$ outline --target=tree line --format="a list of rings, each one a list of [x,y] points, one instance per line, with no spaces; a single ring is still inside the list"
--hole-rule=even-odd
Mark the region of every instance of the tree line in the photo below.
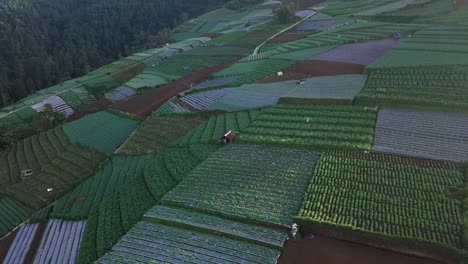
[[[155,47],[167,42],[170,37],[170,29],[190,18],[222,6],[228,0],[70,0],[0,0],[0,108],[13,103],[39,90],[72,78],[81,76],[92,70],[143,49]]]

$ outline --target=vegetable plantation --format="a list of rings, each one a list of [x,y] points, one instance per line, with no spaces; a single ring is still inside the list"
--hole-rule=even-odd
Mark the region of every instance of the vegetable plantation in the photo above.
[[[468,85],[468,68],[459,66],[449,66],[447,67],[424,67],[392,68],[371,71],[367,82],[363,90],[356,99],[356,103],[362,105],[377,105],[391,107],[414,108],[441,110],[460,110],[464,111],[468,110],[468,98],[464,88]]]
[[[144,221],[176,226],[197,231],[212,233],[252,243],[269,247],[280,250],[283,246],[284,241],[287,239],[287,235],[285,231],[276,230],[258,226],[246,224],[230,220],[217,216],[205,214],[200,212],[192,211],[180,208],[156,205],[144,215]]]
[[[288,146],[292,146],[317,150],[336,149],[353,149],[370,150],[372,146],[374,132],[377,116],[376,109],[354,106],[303,105],[285,104],[280,104],[271,108],[263,109],[258,117],[244,129],[239,137],[240,142],[246,143]]]
[[[25,259],[31,247],[31,245],[36,235],[39,228],[39,224],[22,224],[11,246],[10,247],[3,263],[8,264],[25,263]]]
[[[102,111],[88,116],[63,126],[63,129],[69,139],[73,143],[83,145],[97,149],[107,154],[110,154],[122,144],[138,126],[139,121],[134,120],[116,115],[106,111]]]
[[[206,119],[198,116],[166,117],[162,117],[152,116],[145,120],[123,147],[119,150],[119,154],[132,155],[142,155],[154,152],[163,152],[168,146],[187,134],[189,131],[203,123]]]
[[[231,130],[235,132],[239,132],[248,127],[251,122],[257,117],[260,111],[256,110],[242,112],[223,114],[225,115],[212,115],[207,121],[196,128],[192,130],[174,144],[178,146],[186,146],[192,144],[200,144],[215,143],[219,142],[222,136],[227,132]]]
[[[190,208],[238,220],[281,227],[290,225],[293,217],[298,211],[302,197],[318,158],[318,154],[303,150],[255,146],[229,145],[212,154],[206,161],[196,168],[162,199],[163,204]]]
[[[362,152],[329,151],[322,155],[313,177],[308,188],[305,200],[297,218],[302,224],[321,225],[331,229],[336,228],[358,233],[369,233],[389,239],[406,240],[415,243],[422,242],[441,246],[454,250],[454,254],[462,248],[462,212],[461,201],[449,195],[447,191],[451,188],[464,186],[464,179],[460,165],[453,163],[424,160],[381,154]]]
[[[32,209],[31,209],[17,201],[13,199],[8,197],[3,197],[5,198],[0,198],[0,236],[3,236],[8,233],[8,232],[19,224],[25,221],[32,213]]]
[[[70,143],[61,128],[56,129],[33,136],[20,141],[9,149],[0,153],[0,180],[0,192],[11,196],[29,206],[35,208],[40,208],[52,202],[56,197],[66,193],[84,178],[88,176],[99,164],[104,158],[104,155],[92,149],[75,145]],[[46,191],[52,187],[52,192]]]
[[[132,229],[113,247],[111,251],[99,260],[98,263],[149,263],[153,262],[162,263],[186,263],[190,262],[201,263],[274,263],[279,255],[281,251],[257,245],[216,235],[153,223],[142,221]]]
[[[33,264],[54,263],[75,263],[86,224],[86,221],[66,221],[59,219],[51,219],[48,223],[35,256]]]
[[[457,162],[464,162],[468,161],[468,114],[464,113],[430,112],[422,111],[390,109],[382,109],[379,113],[376,129],[373,150],[381,152],[441,160],[445,160]]]

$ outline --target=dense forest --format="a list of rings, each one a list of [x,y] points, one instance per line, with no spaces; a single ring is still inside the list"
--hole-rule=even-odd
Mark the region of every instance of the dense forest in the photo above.
[[[222,6],[228,0],[62,0],[0,0],[0,107],[10,104],[34,92],[65,80],[83,75],[91,70],[134,52],[146,48],[155,47],[168,41],[170,28],[192,17]]]

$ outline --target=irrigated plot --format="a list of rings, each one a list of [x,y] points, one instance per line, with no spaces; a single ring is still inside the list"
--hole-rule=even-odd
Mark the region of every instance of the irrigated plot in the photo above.
[[[175,205],[221,215],[228,218],[239,219],[256,223],[277,226],[289,226],[292,222],[292,216],[298,212],[304,191],[319,157],[317,153],[304,150],[298,150],[283,148],[276,148],[248,145],[231,145],[221,149],[213,154],[203,163],[197,167],[179,183],[177,187],[163,197],[162,203],[166,205]]]
[[[41,243],[34,260],[34,264],[57,263],[75,263],[78,252],[85,227],[87,221],[66,221],[58,219],[51,219],[49,221],[41,241]]]
[[[463,248],[462,239],[463,232],[462,206],[461,201],[448,191],[465,186],[461,165],[455,163],[425,160],[374,153],[333,151],[323,154],[308,188],[303,205],[297,218],[307,230],[320,230],[320,235],[330,235],[363,243],[384,247],[390,245],[394,240],[399,241],[393,249],[411,253],[425,250],[425,246],[429,246],[424,256],[429,256],[428,251],[440,252],[439,248],[445,248],[451,252],[450,258],[459,254]]]
[[[280,102],[285,103],[328,103],[332,102],[334,103],[351,104],[355,96],[361,91],[365,84],[367,79],[367,75],[340,75],[342,76],[320,77],[305,79],[303,84],[297,85],[289,92],[280,98]]]
[[[372,146],[374,131],[377,115],[377,109],[368,108],[353,106],[345,106],[313,105],[303,104],[299,105],[293,104],[280,104],[271,108],[263,109],[259,115],[244,129],[237,139],[241,142],[257,144],[291,146],[316,150],[339,149],[347,149],[370,150]]]
[[[97,149],[107,154],[111,153],[121,145],[130,135],[137,126],[139,122],[131,119],[126,118],[110,113],[106,111],[102,111],[88,116],[63,126],[63,129],[69,139],[73,143],[83,145]]]
[[[284,241],[288,238],[288,236],[285,230],[277,230],[238,222],[230,220],[217,216],[206,214],[200,212],[173,207],[157,205],[147,212],[144,216],[145,221],[169,225],[176,225],[183,228],[205,232],[223,236],[269,247],[280,250],[282,249]]]
[[[11,246],[10,247],[8,252],[3,263],[8,264],[25,263],[25,259],[31,247],[31,245],[38,230],[40,224],[23,224],[20,228]]]
[[[459,66],[438,66],[436,67],[422,67],[392,68],[371,71],[367,82],[363,90],[356,98],[356,104],[370,106],[380,106],[400,108],[426,109],[431,110],[464,111],[468,110],[468,93],[465,92],[468,85],[468,68]]]
[[[6,197],[8,198],[0,198],[0,237],[6,234],[12,229],[27,219],[31,215],[33,211],[29,208],[17,201],[13,199]]]
[[[460,162],[468,161],[468,114],[460,113],[436,112],[431,112],[410,110],[382,109],[379,113],[377,123],[373,150],[381,152],[411,156],[440,160],[444,160]]]
[[[319,54],[311,57],[308,59],[315,60],[320,60],[341,62],[357,64],[363,65],[367,65],[373,63],[377,59],[384,55],[395,46],[399,43],[399,39],[384,39],[382,40],[376,40],[367,42],[348,44],[343,45],[337,48]]]
[[[161,263],[275,263],[281,251],[250,243],[244,242],[207,233],[142,221],[140,222],[121,239],[112,249],[108,254],[98,260],[98,263],[104,264],[109,263],[150,263],[154,262]]]

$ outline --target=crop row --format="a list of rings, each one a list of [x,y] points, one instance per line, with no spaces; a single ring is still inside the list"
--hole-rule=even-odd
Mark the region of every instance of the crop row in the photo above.
[[[107,154],[111,153],[119,146],[123,143],[138,125],[138,121],[133,120],[103,111],[85,117],[76,121],[67,124],[63,126],[64,131],[71,142],[90,147],[95,148]]]
[[[244,142],[278,145],[288,145],[316,149],[332,149],[336,148],[357,149],[370,149],[372,145],[374,129],[376,121],[376,114],[374,110],[367,110],[363,107],[343,106],[323,106],[281,105],[262,110],[261,114],[244,130],[239,139]]]
[[[109,250],[125,232],[138,222],[146,211],[152,206],[168,191],[173,188],[180,179],[213,151],[217,149],[206,146],[198,146],[191,148],[170,148],[163,154],[155,154],[144,156],[116,156],[92,177],[80,185],[67,195],[57,201],[52,213],[53,217],[68,219],[87,219],[87,227],[84,233],[83,241],[77,263],[89,263],[95,260]]]
[[[32,207],[39,208],[48,204],[57,196],[64,194],[77,183],[90,174],[97,165],[104,159],[103,155],[94,150],[76,145],[70,144],[61,128],[56,129],[27,138],[12,146],[12,148],[5,153],[0,161],[2,168],[0,171],[0,178],[3,184],[0,191],[7,194]],[[21,179],[21,173],[30,169],[33,175],[26,175]],[[46,190],[50,188],[54,189],[52,194]]]
[[[290,224],[291,218],[297,211],[306,184],[310,177],[318,155],[312,152],[300,150],[270,148],[257,146],[239,146],[231,145],[221,149],[211,156],[201,165],[197,167],[179,183],[177,187],[163,197],[162,202],[169,205],[176,204],[231,217],[235,219],[240,218],[245,220],[282,226]]]
[[[17,233],[13,242],[8,251],[3,263],[8,264],[21,263],[25,263],[25,258],[29,251],[34,238],[35,237],[39,227],[39,224],[23,224],[19,229],[18,233]]]
[[[230,113],[222,115],[211,116],[208,121],[202,124],[196,128],[192,130],[186,135],[177,142],[175,144],[180,146],[184,146],[192,144],[204,144],[212,142],[218,142],[224,134],[230,130],[235,132],[239,132],[248,127],[251,122],[257,117],[260,112],[256,110],[246,112]]]
[[[444,163],[434,162],[433,166],[424,166],[428,161],[420,161],[416,159],[399,157],[403,162],[399,163],[389,155],[372,153],[342,152],[326,152],[321,158],[308,188],[306,196],[298,217],[303,223],[318,223],[345,229],[357,229],[367,232],[382,234],[389,237],[440,244],[450,248],[462,248],[461,236],[462,232],[461,215],[461,201],[446,194],[448,188],[463,186],[463,174],[459,165],[445,163],[448,166],[439,166]]]
[[[149,263],[154,261],[159,262],[177,263],[182,262],[209,263],[275,263],[280,251],[261,246],[215,235],[152,223],[140,222],[113,247],[112,251],[99,260],[98,263],[133,262],[142,262]]]
[[[181,227],[214,234],[221,234],[224,236],[242,240],[277,249],[281,249],[285,240],[287,239],[287,235],[284,231],[280,231],[257,226],[240,223],[220,217],[174,207],[163,206],[157,205],[147,212],[144,217],[145,221]]]
[[[75,263],[79,248],[86,224],[86,221],[66,221],[58,219],[51,219],[48,223],[37,252],[33,264],[52,263]]]
[[[24,221],[29,217],[32,212],[32,210],[19,202],[13,199],[7,197],[0,199],[0,236],[6,235],[9,231],[20,223]]]

